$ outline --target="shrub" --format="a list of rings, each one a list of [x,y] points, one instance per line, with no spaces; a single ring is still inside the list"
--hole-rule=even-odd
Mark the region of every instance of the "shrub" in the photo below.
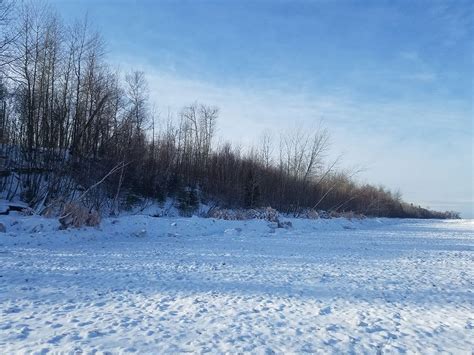
[[[197,190],[194,188],[184,188],[178,192],[177,201],[178,199],[178,208],[182,216],[190,216],[198,209],[199,205],[199,199]]]
[[[130,193],[128,194],[127,194],[125,199],[124,206],[125,210],[130,211],[132,210],[134,206],[135,206],[141,201],[140,197],[134,194]]]

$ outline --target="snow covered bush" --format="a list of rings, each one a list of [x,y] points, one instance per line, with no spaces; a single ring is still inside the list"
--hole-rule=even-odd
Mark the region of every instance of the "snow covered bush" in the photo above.
[[[320,217],[317,211],[313,209],[303,209],[302,211],[298,213],[295,217],[307,219],[319,219]]]
[[[366,218],[366,216],[362,214],[358,214],[353,212],[354,211],[341,212],[331,211],[329,215],[330,215],[331,218],[345,218],[350,220],[355,219],[362,219]]]
[[[61,216],[59,217],[59,221],[61,225],[59,229],[66,229],[70,227],[79,228],[83,226],[97,226],[101,223],[101,218],[98,212],[94,210],[89,210],[75,203],[68,203],[63,208]]]
[[[331,217],[331,215],[327,212],[323,210],[319,210],[321,211],[318,211],[318,214],[320,218],[325,219],[330,219]]]
[[[282,222],[277,222],[277,226],[278,228],[291,229],[293,226],[291,221],[284,221]]]
[[[260,219],[277,223],[279,222],[279,212],[271,207],[261,208],[244,210],[246,209],[223,209],[218,207],[214,207],[207,212],[207,217],[212,218],[227,220],[237,220]]]
[[[235,210],[226,209],[218,208],[220,207],[215,207],[213,208],[212,208],[208,211],[207,216],[209,218],[221,219],[226,220],[237,220],[238,216]]]
[[[275,222],[279,223],[279,214],[277,210],[270,207],[266,207],[266,208],[261,209],[261,215],[260,219],[263,219],[270,222]]]

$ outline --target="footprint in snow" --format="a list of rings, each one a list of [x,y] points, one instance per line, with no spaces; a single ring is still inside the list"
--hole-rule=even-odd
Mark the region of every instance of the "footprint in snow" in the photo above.
[[[52,344],[56,344],[60,342],[65,336],[65,334],[61,334],[61,335],[54,336],[54,337],[48,340],[48,343]]]
[[[6,314],[19,313],[21,310],[21,308],[17,307],[13,306],[15,307],[11,307],[5,310],[4,309],[4,314]]]
[[[17,339],[21,339],[22,340],[26,339],[29,335],[31,331],[31,329],[27,327],[23,327],[23,328],[20,333],[17,337]]]
[[[366,328],[366,332],[369,333],[373,333],[378,332],[386,330],[379,325],[374,325],[374,326]]]
[[[330,338],[332,339],[326,340],[325,339],[324,344],[327,345],[332,346],[338,343],[339,342],[341,341],[339,340],[334,338]]]
[[[320,308],[319,315],[327,315],[331,313],[332,311],[331,312],[331,308],[332,307],[329,306],[325,307],[321,309]]]
[[[89,331],[87,337],[90,338],[94,338],[99,337],[105,335],[105,334],[97,330],[92,330],[94,331]]]
[[[392,339],[397,339],[398,337],[397,335],[391,332],[388,332],[386,336],[384,336],[384,338],[389,340]]]
[[[336,331],[340,328],[337,324],[333,324],[328,326],[325,328],[327,331]]]

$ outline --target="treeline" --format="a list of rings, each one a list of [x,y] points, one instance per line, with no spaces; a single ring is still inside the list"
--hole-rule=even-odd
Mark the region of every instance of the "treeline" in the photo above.
[[[223,207],[253,208],[263,206],[271,206],[283,212],[297,215],[307,209],[340,212],[350,211],[371,216],[434,218],[453,218],[459,216],[452,212],[436,212],[404,203],[399,196],[383,188],[355,183],[350,173],[337,170],[337,162],[327,162],[328,133],[320,128],[312,133],[301,130],[274,139],[268,134],[263,136],[260,146],[245,150],[227,143],[215,145],[216,122],[220,113],[216,107],[196,103],[186,106],[174,116],[159,118],[151,109],[146,78],[143,72],[133,72],[123,75],[106,63],[104,42],[98,33],[92,31],[86,19],[66,26],[53,11],[35,3],[18,5],[4,0],[0,3],[0,141],[1,145],[0,188],[4,198],[12,198],[21,193],[21,198],[39,211],[44,211],[46,207],[80,198],[81,203],[98,210],[116,212],[143,196],[160,201],[172,197],[183,212],[191,213],[200,202],[215,203]]]

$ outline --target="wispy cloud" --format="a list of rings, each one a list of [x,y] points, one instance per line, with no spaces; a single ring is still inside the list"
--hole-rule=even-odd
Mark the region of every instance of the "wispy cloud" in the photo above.
[[[417,72],[419,73],[408,74],[403,76],[405,79],[412,80],[420,82],[433,82],[437,80],[437,76],[435,73],[431,72]]]
[[[428,8],[428,12],[437,20],[437,24],[439,27],[439,32],[442,36],[440,44],[444,46],[452,46],[462,41],[470,41],[472,46],[472,37],[474,30],[474,2],[467,0],[460,0],[456,1],[433,1]]]
[[[417,62],[421,59],[420,58],[419,53],[415,51],[401,51],[399,54],[400,58],[410,61]]]

